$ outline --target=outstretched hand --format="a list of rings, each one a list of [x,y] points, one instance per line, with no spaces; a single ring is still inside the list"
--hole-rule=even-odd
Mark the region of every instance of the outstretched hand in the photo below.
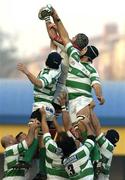
[[[19,63],[17,66],[17,69],[23,73],[26,74],[30,73],[29,72],[27,68],[23,63]]]
[[[57,18],[58,18],[58,15],[56,11],[53,6],[49,4],[49,5],[46,6],[50,9],[51,9],[51,16]]]

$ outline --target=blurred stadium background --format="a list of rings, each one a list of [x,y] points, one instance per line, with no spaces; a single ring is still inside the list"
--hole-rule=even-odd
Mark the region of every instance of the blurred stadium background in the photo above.
[[[90,42],[98,47],[100,51],[100,55],[98,59],[94,63],[99,73],[102,80],[103,91],[106,101],[105,105],[100,107],[97,103],[95,110],[100,119],[102,126],[102,131],[105,131],[110,128],[115,128],[119,131],[120,135],[120,140],[115,150],[115,155],[113,159],[111,170],[111,180],[125,180],[125,173],[124,169],[125,165],[125,108],[125,46],[125,32],[119,34],[119,29],[118,25],[114,23],[110,23],[105,25],[102,34],[91,38]],[[20,61],[17,61],[17,50],[10,36],[1,30],[0,31],[0,137],[6,134],[11,134],[15,135],[21,131],[27,132],[27,123],[32,109],[33,97],[33,88],[31,83],[25,79],[23,75],[16,70],[16,64]],[[37,75],[37,74],[44,63],[44,61],[49,51],[49,47],[43,47],[38,55],[33,55],[30,57],[24,57],[21,61],[25,63],[32,72]],[[0,145],[0,179],[2,178],[3,170],[3,149]],[[9,46],[5,46],[6,41],[9,41]]]

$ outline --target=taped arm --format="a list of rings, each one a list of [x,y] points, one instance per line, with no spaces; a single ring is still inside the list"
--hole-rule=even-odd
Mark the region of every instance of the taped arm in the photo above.
[[[52,16],[55,24],[56,24],[58,32],[63,42],[64,46],[68,43],[70,42],[69,36],[67,30],[66,31],[65,27],[62,22],[59,16],[55,10],[54,8],[53,11]]]

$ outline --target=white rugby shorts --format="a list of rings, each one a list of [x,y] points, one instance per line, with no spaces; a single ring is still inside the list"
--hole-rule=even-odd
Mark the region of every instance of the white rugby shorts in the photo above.
[[[52,120],[54,116],[55,112],[54,106],[53,108],[52,104],[45,102],[36,102],[33,104],[33,108],[32,112],[38,109],[38,108],[42,108],[42,106],[45,108],[47,117],[47,121],[52,121]]]
[[[84,96],[79,96],[81,97],[78,97],[74,99],[69,101],[69,113],[71,120],[72,123],[77,122],[77,116],[76,116],[79,111],[87,106],[92,102],[93,98],[89,98]]]

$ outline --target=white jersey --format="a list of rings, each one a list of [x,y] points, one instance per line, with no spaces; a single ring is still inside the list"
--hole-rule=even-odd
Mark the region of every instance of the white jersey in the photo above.
[[[50,121],[51,121],[55,113],[55,110],[53,106],[52,107],[52,103],[55,91],[56,91],[57,82],[59,77],[61,73],[61,67],[60,65],[59,69],[55,70],[57,69],[44,68],[44,69],[42,72],[41,70],[38,76],[38,79],[42,81],[42,86],[43,84],[42,88],[40,88],[36,86],[34,86],[34,98],[33,111],[37,110],[37,109],[42,107],[43,105],[45,109],[47,114],[47,120]]]
[[[74,99],[80,96],[83,96],[87,98],[92,98],[92,88],[93,84],[98,83],[100,84],[100,81],[99,76],[96,70],[91,63],[87,62],[81,62],[80,59],[80,54],[77,49],[75,49],[71,43],[68,43],[66,46],[66,50],[69,57],[69,68],[68,75],[66,83],[67,89],[68,89],[69,99],[70,100]]]
[[[71,43],[68,43],[65,48],[61,43],[60,43],[55,40],[54,42],[61,50],[61,52],[60,53],[63,58],[63,63],[67,68],[65,72],[63,75],[64,78],[64,75],[65,74],[67,74],[67,69],[68,71],[68,78],[65,78],[63,79],[67,79],[66,82],[67,90],[68,88],[69,100],[70,100],[74,99],[80,96],[83,96],[87,98],[91,98],[92,96],[92,94],[91,93],[93,84],[98,83],[100,84],[100,79],[98,73],[92,64],[88,62],[80,62],[80,55],[79,51],[75,48],[73,46]]]
[[[65,170],[63,165],[62,164],[62,152],[60,148],[58,148],[56,143],[51,137],[50,133],[47,133],[43,135],[43,140],[45,145],[46,151],[46,167],[47,175],[47,179],[60,180],[58,179],[62,180],[66,180],[68,177],[68,176]]]
[[[20,179],[22,176],[22,179],[25,175],[25,170],[24,168],[18,169],[14,169],[13,166],[17,164],[19,159],[19,155],[22,153],[24,153],[24,151],[28,149],[28,148],[27,144],[25,140],[23,140],[23,141],[17,144],[13,145],[10,146],[5,149],[4,156],[5,160],[4,161],[4,176],[5,178],[9,177],[10,179],[10,177],[15,178],[13,177],[19,176]]]
[[[39,102],[47,102],[51,104],[53,99],[54,93],[56,89],[56,84],[59,77],[61,73],[61,67],[60,65],[59,69],[55,70],[57,69],[44,68],[44,69],[42,72],[41,70],[38,76],[38,79],[42,81],[42,88],[40,88],[36,86],[34,86],[34,103]]]
[[[94,146],[94,142],[92,140],[88,139],[84,142],[84,145],[83,145],[79,148],[67,158],[66,157],[63,161],[64,167],[65,165],[65,170],[66,170],[69,176],[69,179],[77,180],[79,179],[86,180],[88,178],[90,180],[90,179],[93,180],[94,175],[93,168],[90,158],[90,153],[92,150]]]
[[[101,173],[108,177],[109,177],[110,170],[112,159],[113,154],[114,146],[104,135],[102,132],[96,139],[97,143],[98,143],[101,156],[101,160],[100,158],[99,163],[101,163],[102,170]]]

